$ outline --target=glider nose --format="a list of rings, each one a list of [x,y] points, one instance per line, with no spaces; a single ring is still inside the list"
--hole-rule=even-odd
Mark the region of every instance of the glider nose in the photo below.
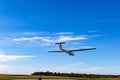
[[[71,56],[74,56],[74,54],[71,54]]]
[[[71,56],[74,56],[73,52],[72,54],[68,54]]]

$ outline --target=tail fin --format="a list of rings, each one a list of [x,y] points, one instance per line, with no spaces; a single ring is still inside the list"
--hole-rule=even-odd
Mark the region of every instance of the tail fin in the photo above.
[[[54,43],[57,44],[65,44],[65,42],[57,42],[59,43]]]

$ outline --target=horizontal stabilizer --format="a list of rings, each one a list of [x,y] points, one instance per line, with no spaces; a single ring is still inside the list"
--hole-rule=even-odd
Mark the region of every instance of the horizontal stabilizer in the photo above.
[[[58,43],[54,43],[57,44],[65,44],[65,42],[56,42]]]

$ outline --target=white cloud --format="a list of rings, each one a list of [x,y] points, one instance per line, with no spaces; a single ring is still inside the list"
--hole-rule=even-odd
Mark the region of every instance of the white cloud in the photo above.
[[[41,31],[42,32],[24,32],[21,34],[28,35],[39,35],[50,34],[49,32],[45,32]],[[19,32],[19,34],[20,34],[20,33]]]
[[[0,53],[0,62],[11,61],[17,60],[17,59],[30,58],[35,56],[22,56],[10,55],[6,55],[2,53]]]
[[[24,35],[22,35],[16,38],[12,38],[7,41],[11,41],[9,43],[11,42],[11,44],[26,44],[33,45],[33,43],[36,47],[37,45],[41,46],[45,46],[52,45],[54,43],[59,42],[63,42],[61,41],[65,42],[72,41],[77,41],[75,42],[83,40],[87,40],[90,38],[88,36],[82,35],[73,35],[72,36],[73,32],[66,32],[54,33],[50,33],[52,34],[45,32],[47,33],[42,34],[44,33],[42,31],[41,34],[39,34],[40,32],[36,35],[33,35],[32,34],[36,34],[33,32],[34,33],[30,32],[31,33],[27,32],[24,34],[31,34],[32,35],[33,36],[28,35],[27,37]],[[66,34],[71,34],[69,35],[64,35]],[[55,35],[58,34],[60,35]]]
[[[15,38],[11,40],[17,42],[24,41],[38,41],[36,42],[40,41],[39,42],[41,41],[47,43],[52,43],[62,41],[67,41],[80,40],[84,40],[88,39],[87,36],[82,36],[84,35],[78,36],[71,35],[75,33],[71,32],[63,32],[55,33],[41,32],[36,33],[38,32],[34,33],[36,32],[26,32],[23,34],[31,34],[32,36],[31,38],[30,36],[28,37]],[[33,37],[33,34],[37,34],[36,36],[34,35]],[[42,36],[37,36],[38,34],[40,35]],[[69,34],[69,36],[67,35],[65,34]],[[57,35],[59,36],[56,36]]]
[[[52,42],[54,41],[48,38],[50,37],[33,37],[29,38],[16,38],[12,40],[15,41],[31,41],[36,40],[40,40],[44,42]]]
[[[82,36],[75,37],[67,36],[66,36],[60,36],[58,39],[58,41],[68,41],[81,40],[85,40],[89,38]]]
[[[67,36],[58,36],[56,37],[33,37],[25,38],[27,37],[21,38],[16,38],[11,40],[14,41],[33,41],[38,40],[49,43],[63,41],[67,41],[80,40],[85,40],[89,38],[82,36],[75,37]]]

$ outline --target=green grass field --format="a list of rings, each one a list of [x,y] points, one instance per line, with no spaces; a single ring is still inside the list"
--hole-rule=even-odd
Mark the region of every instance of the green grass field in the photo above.
[[[77,78],[73,77],[75,78],[71,77],[66,77],[52,76],[42,76],[43,79],[41,80],[120,80],[120,78]],[[37,80],[38,76],[14,76],[10,75],[12,76],[8,75],[10,76],[6,75],[0,75],[0,80]]]

